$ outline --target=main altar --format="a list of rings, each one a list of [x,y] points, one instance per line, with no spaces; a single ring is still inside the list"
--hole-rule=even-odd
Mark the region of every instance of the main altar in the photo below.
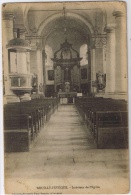
[[[55,88],[55,91],[60,99],[62,104],[73,103],[74,103],[74,99],[77,95],[78,92],[80,92],[80,62],[82,58],[80,58],[79,54],[65,38],[65,42],[60,45],[60,49],[55,52],[54,54],[54,58],[52,58],[54,67]]]

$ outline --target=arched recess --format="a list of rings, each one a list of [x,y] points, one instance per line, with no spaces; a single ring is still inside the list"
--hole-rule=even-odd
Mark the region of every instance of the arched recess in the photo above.
[[[44,61],[46,56],[45,53],[45,45],[49,43],[46,42],[46,40],[50,39],[50,38],[54,32],[55,33],[57,30],[59,31],[55,26],[55,22],[58,20],[63,20],[64,18],[62,13],[60,12],[61,13],[54,14],[50,16],[41,22],[41,24],[39,25],[37,33],[39,37],[40,36],[43,37],[43,66],[45,71],[44,71],[46,75],[45,74],[44,77],[47,78],[47,74],[46,74],[47,70],[47,67],[45,67],[45,63]],[[81,45],[84,44],[84,43],[89,45],[89,49],[91,45],[90,38],[91,40],[91,35],[94,34],[94,28],[92,23],[91,22],[90,18],[85,18],[82,16],[78,14],[70,12],[67,12],[66,15],[66,20],[71,21],[69,20],[73,20],[79,25],[75,25],[77,26],[77,29],[73,29],[76,33],[80,35],[85,41],[86,42],[81,43]],[[88,90],[85,91],[88,93],[90,93],[91,89],[91,85],[90,87],[91,82],[89,81],[87,85],[86,83]],[[90,52],[88,53],[89,57],[89,61],[88,65],[90,68],[91,70],[91,65],[90,58],[91,60],[90,53]],[[82,27],[86,28],[84,29],[86,30],[82,30]],[[91,73],[90,72],[90,77],[87,78],[89,78],[91,77]],[[50,86],[51,88],[51,84],[50,82]],[[45,78],[45,83],[46,81],[46,79]],[[87,86],[88,84],[90,85],[88,86]],[[46,87],[48,87],[47,85]],[[64,32],[64,29],[63,30]],[[78,39],[79,41],[79,38]],[[63,41],[64,43],[64,40]],[[70,40],[69,41],[70,43]],[[80,47],[79,48],[80,50]]]
[[[73,20],[78,24],[76,29],[72,29],[72,31],[73,31],[80,35],[85,41],[86,42],[82,42],[80,46],[85,43],[86,44],[90,45],[90,38],[91,36],[94,32],[93,26],[90,21],[86,19],[78,14],[72,13],[66,13],[66,19],[69,20]],[[48,44],[47,41],[52,35],[53,34],[57,31],[61,32],[55,27],[55,22],[59,20],[59,19],[63,20],[63,15],[61,13],[57,13],[47,18],[45,22],[44,20],[40,25],[37,32],[38,32],[38,35],[44,37],[43,49],[44,47],[45,49],[45,45]],[[86,88],[89,88],[85,90],[87,91],[86,92],[90,93],[90,77],[88,77],[89,79],[88,83],[86,83]],[[91,69],[91,65],[90,60],[91,57],[89,55],[89,64],[88,62],[89,69]],[[45,50],[43,50],[43,61],[45,57]],[[85,27],[86,31],[82,30],[82,26]],[[48,67],[45,67],[45,72],[47,72]],[[48,86],[46,87],[51,87],[51,83],[50,82],[50,86]],[[87,80],[86,78],[84,82],[87,82]],[[45,63],[43,63],[43,66],[45,66]],[[87,54],[90,55],[90,52]],[[52,28],[49,27],[52,26]],[[68,27],[67,29],[69,30]],[[64,32],[64,29],[63,30]],[[79,48],[80,50],[80,47]],[[47,75],[46,76],[47,78]]]

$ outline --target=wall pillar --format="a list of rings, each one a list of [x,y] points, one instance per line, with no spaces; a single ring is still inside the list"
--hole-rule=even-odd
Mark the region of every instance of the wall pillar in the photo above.
[[[78,71],[79,77],[79,81],[78,79],[79,83],[79,90],[81,93],[82,88],[81,90],[81,70],[79,65]]]
[[[114,93],[115,91],[115,61],[116,63],[115,58],[115,48],[116,44],[114,43],[116,43],[115,38],[115,26],[113,25],[109,25],[106,27],[107,37],[107,46],[106,63],[106,85],[105,92],[108,93]]]
[[[38,94],[43,94],[43,70],[42,55],[42,50],[41,49],[37,49],[37,68],[38,82]]]
[[[96,66],[95,62],[96,58],[95,60],[96,57],[95,52],[95,48],[94,46],[91,50],[91,90],[92,93],[96,93],[96,87],[94,87],[92,85],[94,84],[92,83],[96,81]]]
[[[125,13],[124,15],[122,11],[114,11],[113,14],[114,17],[115,15],[116,29],[116,51],[115,49],[116,55],[116,67],[115,78],[116,76],[115,89],[116,93],[127,93],[127,51],[126,34],[126,18]]]
[[[106,58],[107,44],[107,38],[106,37],[102,39],[103,47],[103,74],[106,74]]]

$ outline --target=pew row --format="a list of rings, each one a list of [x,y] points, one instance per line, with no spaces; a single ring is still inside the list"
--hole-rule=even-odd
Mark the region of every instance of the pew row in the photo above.
[[[116,111],[99,111],[97,112],[96,113],[96,124],[94,128],[94,136],[97,147],[98,148],[128,148],[128,120],[127,112],[121,111],[122,112]]]
[[[32,122],[31,116],[27,115],[5,115],[4,118],[4,126],[5,150],[7,152],[16,152],[25,151],[29,151],[29,147],[33,138],[33,127],[31,123],[32,123],[31,120]]]
[[[5,147],[4,147],[6,152],[20,152],[29,151],[31,146],[31,145],[37,137],[40,131],[45,124],[49,121],[52,114],[58,109],[59,99],[54,98],[56,99],[47,99],[49,100],[44,99],[36,100],[32,100],[28,102],[23,102],[8,104],[4,106],[4,143]]]
[[[110,98],[76,98],[76,106],[79,112],[86,124],[91,133],[96,144],[97,148],[128,148],[128,121],[127,102],[124,100],[114,100]]]

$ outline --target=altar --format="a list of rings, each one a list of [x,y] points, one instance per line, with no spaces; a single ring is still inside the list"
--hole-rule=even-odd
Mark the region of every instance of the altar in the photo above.
[[[75,102],[75,97],[77,96],[77,92],[58,92],[58,96],[60,99],[60,104],[74,104]]]
[[[54,58],[51,58],[53,62],[54,68],[54,72],[55,78],[54,76],[55,82],[55,92],[60,99],[60,103],[63,104],[74,104],[75,98],[80,90],[80,62],[82,58],[80,58],[78,51],[75,50],[69,42],[65,38],[65,42],[60,45],[60,49],[55,52],[54,54]]]

